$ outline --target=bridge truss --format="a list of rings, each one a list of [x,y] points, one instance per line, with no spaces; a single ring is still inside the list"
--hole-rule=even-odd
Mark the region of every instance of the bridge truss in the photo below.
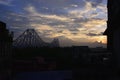
[[[46,47],[44,46],[49,47],[59,47],[59,40],[58,39],[54,39],[51,43],[47,43],[42,40],[34,29],[28,29],[22,33],[15,41],[14,39],[13,46],[13,47],[24,48],[33,48]]]

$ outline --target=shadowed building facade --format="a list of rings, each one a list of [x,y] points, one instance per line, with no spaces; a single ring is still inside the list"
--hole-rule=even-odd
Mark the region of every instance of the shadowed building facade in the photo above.
[[[105,32],[104,31],[104,35],[107,35],[107,46],[108,50],[112,52],[113,54],[113,58],[119,67],[120,67],[120,0],[108,0],[108,5],[107,3],[108,11],[108,15],[107,28]]]
[[[11,52],[12,44],[12,37],[13,39],[12,33],[9,32],[6,28],[6,24],[5,23],[0,21],[0,55],[2,56],[6,56],[11,55],[9,53]]]
[[[12,33],[9,32],[6,28],[6,24],[5,23],[0,21],[0,80],[6,80],[6,78],[9,78],[11,74],[11,66],[12,68],[11,64],[12,65],[11,61],[12,57],[12,37],[13,39]]]

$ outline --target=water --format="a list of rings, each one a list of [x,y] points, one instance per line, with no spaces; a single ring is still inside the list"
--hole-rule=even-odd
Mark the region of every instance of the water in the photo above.
[[[65,80],[72,79],[72,71],[45,71],[41,72],[24,72],[16,74],[16,75],[13,80]]]

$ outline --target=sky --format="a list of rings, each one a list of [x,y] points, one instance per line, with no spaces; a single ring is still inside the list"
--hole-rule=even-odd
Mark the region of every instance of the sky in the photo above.
[[[14,39],[16,38],[27,29],[32,28],[36,30],[39,35],[43,40],[47,42],[51,42],[53,39],[54,38],[58,38],[61,46],[87,46],[87,45],[91,47],[104,46],[105,46],[106,42],[106,36],[103,36],[103,32],[105,31],[107,24],[106,26],[107,16],[107,10],[106,6],[107,4],[107,0],[0,0],[0,21],[7,23],[7,27],[10,31],[14,31]]]

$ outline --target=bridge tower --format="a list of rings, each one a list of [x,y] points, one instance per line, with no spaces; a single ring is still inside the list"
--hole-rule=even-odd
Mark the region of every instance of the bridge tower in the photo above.
[[[50,45],[52,47],[59,47],[60,46],[58,38],[54,38]]]
[[[37,48],[41,47],[45,45],[44,41],[42,40],[34,29],[28,29],[22,33],[15,41],[14,39],[13,45],[14,47],[21,48]]]
[[[34,29],[28,29],[22,33],[15,41],[14,39],[13,46],[13,47],[18,48],[34,48],[47,47],[59,47],[59,40],[56,38],[50,43],[45,42],[42,40]]]

